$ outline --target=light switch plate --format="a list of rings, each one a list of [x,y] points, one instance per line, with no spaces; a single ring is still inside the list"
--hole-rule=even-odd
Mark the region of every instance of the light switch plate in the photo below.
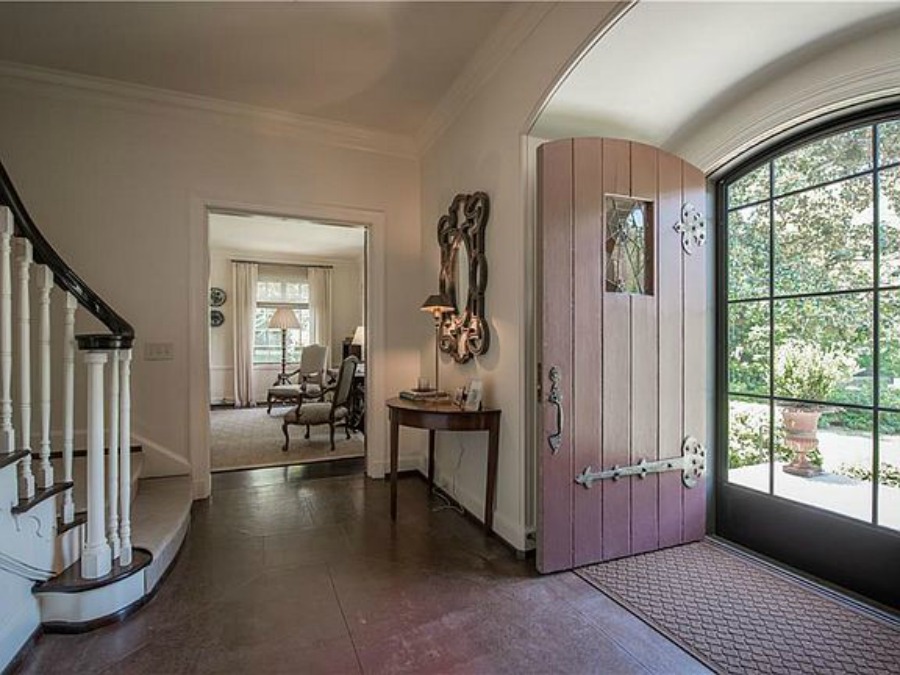
[[[148,342],[144,344],[144,361],[166,361],[174,359],[174,343],[168,342],[160,342],[158,343]]]

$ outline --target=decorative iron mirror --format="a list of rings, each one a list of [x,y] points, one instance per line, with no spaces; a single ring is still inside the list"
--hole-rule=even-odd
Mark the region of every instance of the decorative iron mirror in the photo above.
[[[488,273],[485,251],[485,230],[489,215],[490,204],[488,195],[482,191],[471,194],[459,194],[453,200],[447,213],[438,222],[438,240],[441,252],[440,293],[450,299],[455,310],[444,315],[440,335],[440,350],[449,354],[459,363],[465,363],[474,356],[486,353],[490,343],[490,335],[484,312],[485,308],[485,295]]]

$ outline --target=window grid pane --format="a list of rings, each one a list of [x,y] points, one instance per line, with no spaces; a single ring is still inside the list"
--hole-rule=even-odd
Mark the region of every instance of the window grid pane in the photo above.
[[[727,389],[729,393],[727,481],[893,529],[900,529],[900,313],[900,167],[892,166],[900,161],[900,119],[875,126],[871,124],[835,134],[787,152],[724,187],[727,239]],[[822,402],[807,430],[798,427],[791,410],[810,411],[785,398]],[[770,270],[767,214],[770,209],[776,266]],[[872,150],[877,143],[877,156],[877,171]],[[877,305],[880,325],[875,327]]]

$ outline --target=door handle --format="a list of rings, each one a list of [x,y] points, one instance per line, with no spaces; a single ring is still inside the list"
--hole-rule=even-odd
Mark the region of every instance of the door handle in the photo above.
[[[560,391],[559,386],[561,379],[561,370],[556,366],[552,366],[549,370],[548,376],[550,381],[550,388],[547,401],[556,408],[556,431],[548,436],[547,438],[552,454],[556,454],[561,446],[564,426],[564,415],[562,407],[562,395]]]

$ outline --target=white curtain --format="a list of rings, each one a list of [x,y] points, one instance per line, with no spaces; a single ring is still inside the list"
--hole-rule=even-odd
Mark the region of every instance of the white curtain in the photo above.
[[[331,295],[332,269],[311,267],[307,271],[309,290],[309,301],[311,325],[311,331],[313,342],[331,348]]]
[[[254,263],[234,262],[233,267],[234,328],[234,394],[236,407],[253,407],[256,403],[253,388],[253,359],[258,269],[258,265]]]

